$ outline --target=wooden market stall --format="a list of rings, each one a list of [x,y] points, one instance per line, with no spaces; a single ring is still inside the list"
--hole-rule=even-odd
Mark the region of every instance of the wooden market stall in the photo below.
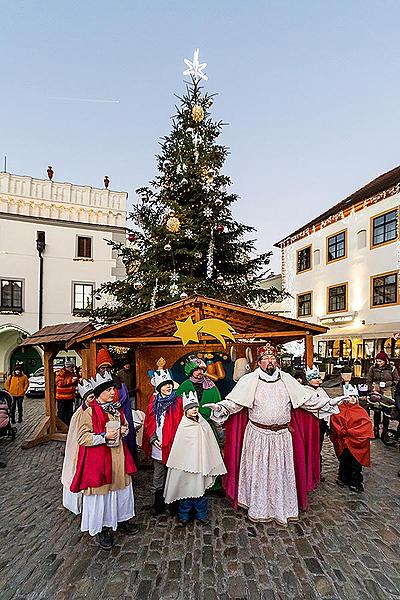
[[[268,340],[279,344],[294,340],[305,340],[305,363],[311,367],[313,360],[313,336],[327,332],[326,327],[274,315],[263,311],[197,295],[135,316],[97,330],[88,322],[73,323],[44,327],[23,342],[22,346],[40,346],[44,349],[45,399],[46,413],[33,435],[22,447],[27,448],[52,440],[65,441],[67,427],[57,416],[53,361],[61,350],[74,350],[81,356],[83,377],[95,376],[97,351],[102,346],[113,346],[133,351],[137,392],[136,407],[146,411],[148,399],[153,391],[150,381],[149,371],[155,370],[158,360],[163,356],[167,368],[174,366],[183,373],[184,358],[193,354],[203,357],[216,359],[232,373],[230,351],[233,346],[238,358],[245,356],[246,348],[256,347]]]
[[[95,358],[98,347],[102,345],[124,347],[134,352],[137,395],[137,408],[145,411],[152,389],[148,372],[155,369],[157,361],[161,356],[165,359],[167,368],[182,365],[183,358],[191,354],[211,355],[217,353],[227,365],[229,361],[229,351],[232,346],[236,347],[238,357],[244,356],[246,347],[259,346],[263,341],[270,340],[276,343],[283,343],[294,340],[305,340],[306,365],[312,366],[313,360],[313,336],[327,332],[327,327],[273,315],[264,311],[196,295],[135,316],[97,330],[79,333],[67,343],[65,347],[85,346],[89,349],[91,374],[95,373]],[[218,319],[230,326],[230,330],[222,328],[218,340],[209,330],[209,319]],[[232,339],[225,335],[227,331],[231,334]],[[187,335],[179,334],[183,329]]]
[[[53,364],[54,359],[59,352],[67,349],[66,344],[77,335],[81,335],[94,329],[92,325],[87,322],[61,324],[44,327],[22,342],[21,346],[39,346],[43,349],[44,353],[45,407],[45,414],[33,433],[32,437],[24,442],[21,447],[24,448],[29,448],[50,440],[59,441],[65,441],[68,428],[57,416],[57,408],[55,396],[55,378]],[[81,357],[83,370],[88,374],[90,361],[89,350],[77,344],[75,348],[77,352]]]

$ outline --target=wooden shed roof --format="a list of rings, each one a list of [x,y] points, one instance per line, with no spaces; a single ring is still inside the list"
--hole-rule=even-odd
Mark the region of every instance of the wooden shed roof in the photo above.
[[[81,322],[60,324],[43,327],[21,343],[21,346],[29,346],[51,344],[64,346],[72,339],[79,335],[93,331],[94,327],[87,321]]]
[[[172,337],[176,329],[176,320],[182,321],[191,316],[194,322],[208,318],[217,318],[226,322],[234,328],[235,338],[266,338],[270,337],[291,338],[309,333],[315,335],[327,332],[327,327],[273,315],[264,311],[209,298],[200,295],[196,295],[186,299],[178,301],[156,309],[142,313],[114,324],[103,327],[95,331],[82,332],[70,341],[67,347],[79,342],[94,340],[100,343],[106,343],[117,344],[167,342],[181,343],[179,339]],[[204,341],[208,336],[201,336]]]

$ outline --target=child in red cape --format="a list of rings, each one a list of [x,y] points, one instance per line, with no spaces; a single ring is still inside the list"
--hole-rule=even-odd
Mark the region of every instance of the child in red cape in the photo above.
[[[350,384],[345,384],[344,388],[345,400],[339,407],[339,414],[332,415],[330,423],[331,437],[339,463],[338,477],[336,483],[342,487],[348,486],[351,491],[358,492],[364,492],[362,466],[370,467],[370,440],[374,438],[372,423],[368,413],[358,403],[358,390]]]
[[[164,499],[164,488],[167,471],[166,465],[176,432],[183,415],[182,397],[177,396],[174,385],[170,371],[160,368],[155,371],[151,381],[156,391],[151,395],[144,422],[143,431],[142,448],[145,454],[153,459],[153,481],[152,490],[154,494],[154,504],[150,511],[153,517],[166,511]]]

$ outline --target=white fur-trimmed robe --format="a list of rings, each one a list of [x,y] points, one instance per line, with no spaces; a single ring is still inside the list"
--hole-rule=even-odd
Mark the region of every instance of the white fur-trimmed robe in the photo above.
[[[164,491],[165,503],[169,503],[186,498],[194,498],[203,496],[206,490],[213,485],[217,476],[226,474],[226,470],[219,447],[211,428],[207,421],[199,414],[199,420],[195,421],[183,416],[177,430],[167,463],[168,471]]]

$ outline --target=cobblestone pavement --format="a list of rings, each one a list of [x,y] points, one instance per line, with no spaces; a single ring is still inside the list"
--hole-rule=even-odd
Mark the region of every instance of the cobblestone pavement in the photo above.
[[[400,598],[400,479],[396,476],[400,465],[400,454],[394,449],[384,447],[380,441],[373,441],[373,468],[365,472],[366,491],[361,496],[339,488],[334,484],[337,464],[330,442],[326,440],[324,449],[326,482],[312,495],[309,511],[286,529],[271,525],[250,523],[243,512],[233,512],[225,499],[211,499],[211,526],[202,527],[196,524],[181,530],[170,517],[150,518],[148,511],[151,501],[149,489],[150,471],[140,471],[135,485],[140,534],[132,538],[117,534],[117,543],[110,555],[98,549],[94,539],[80,532],[80,520],[62,508],[60,477],[64,445],[55,441],[29,450],[20,450],[19,443],[33,430],[43,409],[41,400],[26,399],[26,421],[19,429],[16,443],[0,438],[0,459],[7,461],[7,468],[0,471],[0,600],[42,600],[130,598],[145,599],[190,599],[209,600],[237,598],[272,600],[330,598],[351,600]]]

